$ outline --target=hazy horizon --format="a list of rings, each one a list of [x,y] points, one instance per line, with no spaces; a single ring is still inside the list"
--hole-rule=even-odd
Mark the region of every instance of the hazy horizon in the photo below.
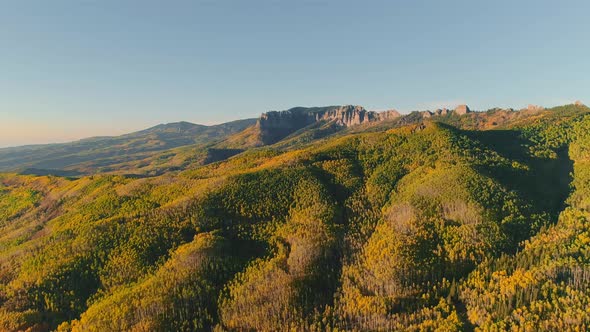
[[[200,123],[196,121],[181,120],[148,124],[146,126],[142,127],[123,129],[125,128],[119,128],[114,131],[108,128],[98,129],[95,134],[80,133],[78,136],[69,136],[61,138],[58,138],[52,141],[33,141],[22,143],[24,144],[16,143],[12,144],[8,143],[4,145],[0,142],[0,149],[24,146],[35,145],[56,144],[73,142],[89,138],[102,137],[113,137],[128,134],[164,124],[168,124],[182,122],[189,122],[194,124],[210,126],[239,120],[255,118],[259,115],[241,118],[231,119],[226,121],[209,123]],[[438,108],[447,108],[451,109],[462,103],[460,102],[453,104],[448,103],[438,104],[433,104],[422,108],[418,108],[411,110],[399,110],[394,107],[386,109],[372,109],[372,111],[380,112],[393,109],[400,112],[402,114],[407,114],[413,111],[419,111],[434,110]],[[508,107],[506,108],[523,109],[529,105],[536,105],[549,108],[551,107],[569,104],[580,101],[579,99],[574,101],[564,101],[560,104],[550,105],[541,105],[533,103],[520,106],[522,107]],[[496,107],[494,106],[478,109],[473,107],[473,105],[467,105],[475,111],[484,111]],[[292,106],[295,107],[303,107],[326,106],[328,105],[317,105],[299,106]],[[270,112],[275,110],[266,110]]]
[[[590,4],[582,1],[552,2],[524,1],[516,3],[505,1],[489,3],[420,1],[408,3],[372,1],[371,5],[344,1],[307,1],[295,3],[276,1],[257,1],[249,2],[175,1],[165,4],[152,1],[105,2],[27,1],[0,4],[2,54],[0,60],[0,147],[65,142],[93,136],[114,136],[140,130],[162,123],[182,121],[204,124],[212,124],[253,117],[270,110],[281,110],[300,105],[315,106],[342,104],[358,104],[372,110],[395,109],[406,112],[466,103],[479,111],[493,107],[524,107],[529,103],[550,106],[590,100],[589,64],[585,56],[590,48],[585,41],[590,24],[586,17]]]

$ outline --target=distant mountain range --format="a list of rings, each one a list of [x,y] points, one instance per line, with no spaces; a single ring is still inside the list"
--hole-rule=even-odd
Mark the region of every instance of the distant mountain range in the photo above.
[[[203,164],[227,158],[246,149],[274,144],[303,129],[308,129],[302,141],[308,141],[332,134],[348,127],[399,118],[400,114],[395,111],[378,112],[368,111],[361,106],[343,106],[313,107],[297,107],[281,112],[274,111],[263,113],[259,119],[246,119],[210,126],[201,125],[185,122],[162,124],[141,131],[114,137],[94,137],[68,143],[20,146],[0,149],[0,171],[26,174],[76,176],[95,173],[126,172],[152,175],[172,170],[187,168],[191,163]]]
[[[256,123],[256,119],[246,119],[210,126],[199,125],[187,122],[163,124],[144,130],[116,137],[100,137],[84,139],[72,143],[40,145],[33,145],[0,149],[0,171],[14,171],[55,173],[55,171],[65,174],[76,174],[113,171],[116,165],[143,160],[152,157],[162,151],[184,146],[206,144],[218,141],[243,130]]]
[[[369,111],[361,106],[346,105],[319,107],[296,107],[283,111],[272,111],[264,113],[257,119],[246,119],[210,126],[199,125],[187,122],[163,124],[137,132],[115,137],[95,137],[64,144],[33,145],[0,149],[0,172],[15,172],[23,174],[77,176],[99,173],[112,173],[142,176],[154,176],[165,172],[186,169],[226,159],[246,150],[271,145],[275,148],[284,149],[301,146],[323,138],[353,132],[378,130],[435,120],[457,125],[459,121],[464,128],[489,129],[532,116],[545,110],[535,105],[519,111],[511,109],[492,109],[485,112],[474,112],[466,105],[459,105],[454,110],[440,109],[432,111],[418,111],[403,115],[394,110],[381,112]]]

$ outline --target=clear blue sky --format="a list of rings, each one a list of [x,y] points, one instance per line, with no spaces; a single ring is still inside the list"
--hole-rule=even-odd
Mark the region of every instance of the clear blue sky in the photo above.
[[[118,134],[161,123],[183,120],[207,124],[258,116],[261,112],[299,106],[357,104],[376,110],[391,108],[406,111],[465,103],[477,109],[494,107],[522,107],[529,103],[550,106],[580,100],[590,103],[590,5],[588,1],[268,1],[152,1],[98,0],[94,1],[0,0],[0,146],[70,140],[87,136]]]

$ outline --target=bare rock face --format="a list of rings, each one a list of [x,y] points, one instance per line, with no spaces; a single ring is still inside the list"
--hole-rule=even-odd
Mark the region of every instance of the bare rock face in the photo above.
[[[401,116],[397,111],[393,110],[377,113],[379,112],[369,111],[360,106],[347,105],[345,106],[338,106],[311,108],[296,107],[285,111],[273,111],[262,114],[258,121],[257,126],[259,127],[261,138],[264,144],[271,144],[281,139],[298,130],[318,122],[331,122],[337,126],[342,127],[349,127],[367,123],[397,118]]]
[[[575,101],[574,105],[579,106],[583,106],[584,105],[580,100],[576,100],[578,101]]]
[[[442,108],[444,109],[438,109],[433,112],[433,115],[440,116],[444,116],[449,114],[449,110],[446,108]]]
[[[402,115],[396,110],[386,110],[388,111],[379,112],[378,115],[378,119],[381,121],[393,119],[398,118]]]
[[[467,105],[463,104],[464,105],[460,105],[455,108],[454,112],[459,115],[463,115],[471,112],[471,111]]]
[[[542,106],[530,104],[527,106],[527,110],[530,111],[539,111],[545,109]]]
[[[357,106],[347,105],[331,110],[321,113],[315,113],[315,121],[319,121],[323,120],[330,121],[335,121],[336,124],[340,126],[348,127],[365,123],[375,121],[379,119],[378,113],[365,110],[362,106]]]
[[[433,114],[432,112],[428,111],[421,111],[420,113],[423,119],[424,118],[429,118],[436,114],[436,113]]]
[[[272,144],[301,128],[305,127],[315,122],[315,118],[308,113],[299,108],[296,108],[284,111],[272,111],[264,113],[261,115],[257,123],[257,127],[259,128],[261,139],[264,144]]]
[[[345,106],[342,106],[338,108],[321,113],[316,113],[315,121],[334,121],[338,126],[349,127],[366,123],[393,119],[401,116],[400,113],[395,110],[390,110],[382,112],[367,111],[362,106],[356,106],[349,105]]]

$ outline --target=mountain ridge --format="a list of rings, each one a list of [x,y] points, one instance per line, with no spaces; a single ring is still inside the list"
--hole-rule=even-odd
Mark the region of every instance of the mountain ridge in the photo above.
[[[589,325],[590,281],[588,274],[590,235],[590,109],[582,105],[566,105],[550,109],[500,110],[424,117],[420,111],[388,121],[375,121],[344,127],[333,121],[319,121],[274,144],[240,151],[192,146],[178,147],[155,159],[211,152],[209,162],[195,161],[187,167],[145,177],[102,173],[70,178],[51,175],[0,174],[0,330],[72,331],[283,330],[377,331],[561,330],[582,330]]]
[[[32,145],[0,149],[0,170],[6,171],[27,168],[31,169],[60,170],[76,171],[82,173],[90,173],[95,172],[105,165],[112,165],[127,161],[143,159],[165,150],[195,144],[205,144],[222,139],[255,123],[255,119],[244,119],[216,125],[209,126],[193,124],[188,122],[178,122],[158,125],[139,131],[118,136],[96,137],[65,143],[41,145]],[[93,162],[98,166],[91,166],[87,169],[76,169],[76,164],[85,167],[82,163]]]
[[[486,111],[473,111],[466,105],[460,105],[453,109],[439,109],[432,111],[415,111],[408,114],[401,114],[394,110],[378,112],[367,110],[361,106],[346,105],[318,107],[294,107],[284,111],[271,111],[263,113],[256,119],[238,120],[211,126],[199,125],[184,121],[157,125],[140,131],[113,137],[95,137],[68,143],[29,146],[0,149],[0,171],[19,171],[32,174],[72,174],[117,173],[138,176],[153,176],[167,171],[180,170],[222,160],[247,150],[269,146],[279,149],[284,149],[314,142],[331,136],[364,131],[378,130],[431,121],[438,121],[465,128],[493,129],[501,127],[509,123],[548,112],[545,108],[534,106],[519,110],[497,108]],[[586,107],[579,102],[575,107]]]

